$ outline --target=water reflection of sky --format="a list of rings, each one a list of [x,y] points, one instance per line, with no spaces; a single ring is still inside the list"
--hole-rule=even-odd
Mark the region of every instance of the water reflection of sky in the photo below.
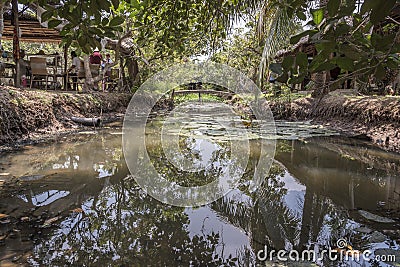
[[[287,190],[287,192],[285,196],[284,195],[284,200],[287,206],[292,210],[294,214],[301,215],[303,210],[304,196],[306,188],[307,187],[300,183],[288,172],[286,170],[283,176],[281,176],[281,180],[284,182],[284,186]]]
[[[120,242],[124,242],[124,234],[138,233],[145,220],[150,230],[160,226],[158,220],[164,213],[175,216],[184,214],[188,218],[184,225],[190,238],[218,232],[221,238],[214,253],[226,257],[246,249],[251,250],[254,257],[254,237],[271,231],[266,221],[275,218],[267,217],[263,218],[255,212],[256,206],[253,196],[244,190],[235,189],[226,196],[221,206],[228,207],[226,210],[210,205],[192,209],[170,209],[163,205],[154,204],[154,200],[130,184],[123,184],[128,174],[120,171],[123,159],[114,160],[113,153],[118,153],[120,148],[119,137],[112,136],[119,140],[113,143],[99,139],[77,146],[66,153],[65,145],[55,144],[56,149],[51,153],[35,148],[36,154],[17,155],[23,166],[15,172],[4,170],[13,174],[25,173],[29,164],[29,172],[43,174],[44,171],[66,169],[70,170],[57,171],[59,175],[45,187],[40,187],[40,181],[44,175],[23,182],[39,183],[37,192],[29,188],[22,193],[17,194],[16,198],[39,207],[52,206],[57,201],[61,202],[73,197],[73,208],[81,207],[84,213],[73,214],[68,210],[59,210],[69,214],[61,219],[58,225],[39,240],[35,247],[38,254],[60,259],[63,253],[82,249],[88,253],[98,250],[105,254],[111,251],[116,253],[109,256],[116,261],[123,252],[117,247]],[[368,223],[349,213],[351,211],[345,204],[355,197],[355,208],[367,209],[376,206],[377,201],[388,201],[392,193],[399,185],[399,175],[383,168],[379,169],[377,163],[383,166],[388,162],[397,162],[396,157],[385,153],[374,159],[374,168],[367,170],[362,162],[357,159],[349,159],[323,148],[323,141],[310,143],[293,142],[288,152],[282,152],[279,159],[283,166],[283,172],[274,177],[283,183],[283,193],[265,201],[274,201],[268,208],[286,207],[301,221],[294,226],[298,231],[302,226],[301,218],[305,211],[321,212],[321,226],[306,230],[317,232],[316,238],[306,241],[321,245],[328,244],[341,234],[353,238],[355,229]],[[72,181],[78,174],[83,176],[70,184],[87,183],[88,179],[111,177],[104,179],[96,179],[92,185],[101,185],[99,190],[85,189],[78,193],[69,189],[57,190],[57,179],[62,178],[59,183]],[[202,155],[201,164],[208,164],[213,161],[213,152],[221,148],[208,140],[199,138],[192,149],[200,151]],[[362,245],[372,249],[383,248],[399,249],[398,241],[386,235],[384,242],[369,242],[370,234],[362,234],[361,239]],[[257,220],[257,229],[239,227],[234,216],[239,217],[246,222]],[[97,242],[101,238],[111,236],[118,231],[123,232],[122,238],[114,244],[110,241],[103,243]],[[163,229],[165,235],[181,231],[180,227],[165,225]],[[305,207],[305,197],[311,188],[314,196],[311,206]],[[244,207],[246,214],[236,213],[226,214],[230,207],[235,211],[240,207]],[[48,164],[39,164],[44,154],[53,156]],[[132,248],[143,236],[139,236],[128,245]],[[53,245],[61,239],[61,246],[53,246],[49,251],[46,245]],[[362,150],[363,158],[374,152]],[[287,221],[276,219],[282,228]],[[272,186],[267,193],[273,195],[276,188]],[[163,248],[175,245],[171,242],[163,244]],[[327,184],[326,190],[321,193],[318,189]],[[349,263],[354,266],[361,266],[357,263]],[[72,229],[80,229],[71,234]],[[136,251],[131,251],[133,258]],[[365,247],[355,247],[360,250]],[[342,149],[347,147],[338,145]],[[163,209],[163,213],[156,212]],[[317,156],[319,160],[316,166]],[[327,207],[324,211],[321,207]]]
[[[219,233],[221,238],[221,242],[215,252],[223,257],[229,257],[229,255],[236,255],[236,253],[244,248],[251,250],[249,238],[243,230],[236,227],[230,224],[225,220],[219,216],[216,212],[209,207],[207,206],[194,209],[186,209],[185,212],[189,217],[190,224],[188,225],[189,235],[192,239],[196,235],[209,235],[212,233]]]
[[[69,195],[71,193],[67,191],[51,190],[42,193],[36,194],[35,195],[32,191],[32,196],[20,194],[16,196],[27,203],[30,202],[35,206],[45,206],[50,204],[57,200],[58,200]],[[29,196],[30,200],[29,202],[28,198]]]

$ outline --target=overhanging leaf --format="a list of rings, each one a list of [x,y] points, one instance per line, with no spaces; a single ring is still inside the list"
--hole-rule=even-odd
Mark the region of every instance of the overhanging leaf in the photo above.
[[[373,7],[372,10],[370,18],[372,23],[375,24],[376,24],[382,21],[390,12],[396,3],[396,0],[389,0],[381,1],[373,0],[380,3],[379,6]]]
[[[61,22],[62,21],[58,20],[52,19],[54,20],[50,20],[48,23],[48,27],[50,28],[54,28],[61,24]]]
[[[320,8],[321,9],[312,9],[311,12],[313,18],[313,22],[317,25],[319,25],[322,21],[324,17],[324,9]]]
[[[289,70],[293,66],[295,58],[292,56],[288,56],[284,58],[282,63],[282,67],[286,70]]]
[[[273,72],[279,75],[281,75],[283,73],[282,66],[281,64],[277,63],[272,63],[271,65],[270,63],[269,69]]]
[[[308,57],[306,53],[300,52],[298,54],[297,52],[296,59],[296,64],[302,67],[304,67],[308,65]]]
[[[47,21],[53,16],[53,12],[52,10],[48,10],[48,11],[43,12],[41,16],[41,20],[42,22]]]
[[[329,62],[324,62],[324,63],[316,65],[312,71],[315,72],[325,71],[329,71],[337,67],[333,64]]]
[[[364,2],[362,6],[361,7],[361,14],[364,14],[374,8],[378,5],[378,1],[374,0],[364,0]]]
[[[377,79],[382,80],[385,78],[386,74],[386,72],[383,66],[382,65],[378,65],[375,71],[375,76]]]
[[[328,5],[327,3],[328,14],[333,17],[333,16],[337,14],[338,11],[340,6],[341,0],[329,0]]]
[[[110,21],[109,26],[113,27],[121,25],[125,20],[123,17],[117,16],[115,17]]]
[[[340,57],[336,58],[336,64],[342,69],[348,71],[353,71],[354,69],[354,63],[352,59],[345,57]]]
[[[85,35],[81,35],[78,39],[78,43],[80,47],[84,47],[87,43],[87,36]]]
[[[97,0],[97,3],[100,8],[105,11],[109,11],[111,7],[111,5],[109,1],[107,0]]]
[[[112,3],[115,9],[117,9],[119,5],[119,0],[111,0]]]
[[[291,36],[290,42],[291,44],[295,44],[299,42],[301,38],[302,38],[308,35],[311,36],[312,36],[319,31],[315,30],[308,30],[306,31],[305,31],[299,34],[292,37]]]

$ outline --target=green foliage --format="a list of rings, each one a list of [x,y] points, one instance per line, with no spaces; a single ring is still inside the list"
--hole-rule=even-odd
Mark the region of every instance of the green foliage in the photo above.
[[[365,0],[359,13],[354,13],[356,9],[356,1],[350,0],[346,1],[330,0],[327,6],[316,9],[303,10],[303,4],[296,4],[296,0],[291,7],[305,15],[310,11],[312,19],[308,23],[310,28],[291,38],[291,43],[295,45],[303,36],[309,36],[309,40],[316,46],[317,54],[310,63],[302,52],[295,57],[287,55],[280,64],[283,73],[276,64],[270,69],[279,75],[286,81],[291,84],[301,83],[308,74],[312,73],[331,70],[338,67],[344,72],[350,72],[362,82],[366,82],[372,74],[378,79],[385,79],[386,69],[399,69],[399,59],[397,55],[400,51],[399,38],[399,25],[391,20],[385,20],[396,3],[396,0]]]
[[[176,51],[183,52],[188,48],[192,48],[194,42],[203,48],[217,48],[220,39],[225,37],[232,24],[232,20],[239,12],[244,11],[246,7],[238,4],[237,1],[226,0],[218,2],[210,1],[193,1],[177,0],[159,1],[155,0],[141,1],[134,0],[130,1],[106,0],[76,0],[64,1],[57,4],[51,4],[44,0],[39,0],[38,4],[47,10],[41,16],[42,21],[47,21],[50,29],[62,25],[61,35],[63,36],[63,45],[78,47],[85,53],[89,53],[96,47],[100,47],[100,40],[105,37],[116,38],[130,32],[140,47],[150,46],[159,54],[172,54]],[[33,0],[22,0],[24,4]]]
[[[319,25],[322,21],[324,17],[324,9],[320,8],[320,9],[311,10],[311,12],[313,19],[314,24]]]
[[[254,24],[249,23],[247,26],[248,28],[246,32],[245,29],[238,29],[223,43],[222,48],[211,57],[211,60],[220,63],[226,64],[245,73],[249,77],[255,81],[257,80],[258,72],[258,67],[260,63],[261,54],[263,44],[258,42],[255,32],[255,28]]]
[[[264,44],[260,65],[259,84],[263,86],[266,70],[273,59],[278,50],[285,48],[289,43],[289,37],[299,31],[300,27],[299,20],[306,20],[307,18],[301,9],[295,10],[287,3],[282,3],[278,1],[264,1],[259,15],[258,22],[259,35]],[[300,2],[304,1],[298,1],[301,7],[302,6]]]
[[[136,85],[157,71],[171,64],[180,62],[184,59],[201,55],[209,55],[221,48],[224,39],[228,36],[235,19],[242,18],[256,7],[255,2],[241,4],[238,0],[206,1],[195,0],[191,1],[181,0],[148,0],[144,1],[132,0],[121,1],[115,0],[70,0],[57,3],[44,0],[34,1],[46,10],[41,16],[42,21],[47,21],[50,28],[56,28],[61,29],[62,42],[60,46],[66,46],[76,50],[78,55],[83,53],[90,54],[96,47],[101,48],[101,39],[110,38],[117,41],[124,37],[129,35],[131,51],[124,51],[122,61],[138,63],[139,74],[131,74],[135,71],[130,70],[131,77]],[[33,2],[33,0],[21,0],[21,3]]]
[[[179,104],[181,103],[188,102],[199,101],[199,95],[197,94],[189,94],[187,95],[179,96],[175,96],[174,101],[175,104]],[[223,99],[220,97],[213,95],[202,94],[200,100],[204,102],[223,102]]]

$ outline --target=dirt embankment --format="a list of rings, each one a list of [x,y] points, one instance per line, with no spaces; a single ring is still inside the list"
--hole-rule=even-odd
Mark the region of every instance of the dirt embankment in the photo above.
[[[71,116],[82,117],[101,117],[104,119],[111,119],[122,115],[130,100],[132,94],[122,93],[104,93],[98,92],[90,94],[62,93],[57,93],[49,91],[27,90],[23,90],[12,88],[0,87],[0,145],[22,143],[28,140],[36,140],[45,137],[57,135],[64,132],[78,129],[80,126],[70,120]]]
[[[270,103],[271,109],[275,116],[275,119],[302,120],[312,120],[313,122],[323,124],[333,129],[338,130],[347,135],[365,139],[369,139],[386,150],[400,152],[400,97],[343,96],[332,94],[321,99],[305,98],[296,100],[291,103]]]
[[[88,94],[64,93],[48,91],[24,90],[6,87],[0,87],[0,147],[9,144],[25,143],[27,141],[56,136],[63,133],[76,130],[81,127],[69,119],[73,116],[78,117],[101,117],[106,121],[118,117],[122,117],[133,95],[125,93],[103,93],[99,92]],[[295,120],[295,121],[312,120],[316,123],[321,123],[329,127],[342,132],[347,135],[369,138],[384,149],[400,152],[400,97],[375,97],[341,96],[333,93],[322,99],[304,98],[288,103],[271,102],[270,107],[276,119]],[[173,108],[169,100],[157,105],[156,110]],[[144,97],[143,104],[147,103],[149,99]]]

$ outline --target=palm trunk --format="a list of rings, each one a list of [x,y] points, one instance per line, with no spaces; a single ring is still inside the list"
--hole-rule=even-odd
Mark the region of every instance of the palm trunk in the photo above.
[[[4,12],[5,2],[2,2],[1,0],[0,5],[0,50],[2,47],[1,42],[2,36],[4,29]]]
[[[328,71],[324,71],[320,72],[312,74],[312,80],[315,82],[312,95],[314,97],[319,97],[329,93],[329,85],[330,75]]]

